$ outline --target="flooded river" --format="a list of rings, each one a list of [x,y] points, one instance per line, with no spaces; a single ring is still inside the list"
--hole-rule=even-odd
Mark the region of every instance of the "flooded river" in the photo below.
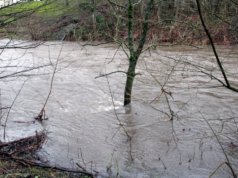
[[[6,123],[6,141],[12,140],[35,134],[36,130],[46,129],[48,133],[48,139],[39,154],[44,161],[48,160],[50,164],[77,169],[81,167],[93,172],[98,172],[98,177],[108,177],[143,178],[151,177],[178,178],[206,178],[210,176],[219,178],[232,177],[231,171],[224,163],[226,159],[222,149],[223,147],[234,169],[238,172],[238,94],[222,87],[220,83],[213,78],[223,79],[210,48],[201,49],[189,47],[159,47],[155,50],[147,51],[142,55],[137,68],[137,73],[133,93],[132,106],[123,107],[123,95],[125,80],[125,74],[120,72],[102,77],[102,75],[117,71],[126,71],[128,63],[125,53],[115,45],[111,44],[96,46],[65,42],[47,42],[36,48],[28,49],[6,49],[1,51],[0,60],[1,106],[3,106],[1,124]],[[238,47],[225,48],[220,46],[218,50],[232,85],[238,88]],[[34,120],[42,108],[50,90],[51,80],[57,61],[58,61],[51,94],[45,109],[45,113],[48,118],[42,125]],[[3,142],[4,129],[2,125],[0,135]],[[1,45],[7,44],[7,40],[2,40]],[[24,46],[25,42],[17,42]],[[8,46],[14,45],[12,41]],[[10,110],[4,107],[11,107]]]

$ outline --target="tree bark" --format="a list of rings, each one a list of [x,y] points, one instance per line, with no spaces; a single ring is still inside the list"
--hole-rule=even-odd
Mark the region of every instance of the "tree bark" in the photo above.
[[[131,103],[132,89],[135,76],[136,60],[134,59],[130,59],[129,63],[129,67],[128,69],[126,82],[124,96],[124,106],[127,105]]]
[[[92,18],[93,30],[94,36],[96,33],[96,19],[95,14],[96,4],[95,0],[91,0],[92,4]]]
[[[136,74],[135,73],[137,62],[142,52],[146,39],[147,33],[149,29],[149,23],[148,21],[150,16],[152,12],[154,0],[149,0],[147,4],[147,8],[146,8],[144,20],[142,28],[141,38],[140,38],[138,46],[136,50],[134,48],[133,29],[133,5],[131,0],[128,0],[128,9],[127,13],[128,17],[128,46],[130,54],[129,61],[129,65],[128,69],[126,82],[124,94],[124,106],[130,104],[131,102],[132,91],[134,79]]]

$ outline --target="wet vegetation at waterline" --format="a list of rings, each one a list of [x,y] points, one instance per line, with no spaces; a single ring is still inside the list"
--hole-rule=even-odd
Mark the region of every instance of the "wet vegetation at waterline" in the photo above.
[[[79,0],[45,0],[41,1],[26,1],[22,2],[4,1],[0,9],[0,163],[0,177],[84,177],[113,178],[162,177],[166,178],[175,177],[216,177],[220,178],[227,177],[237,178],[238,172],[238,63],[238,49],[237,45],[238,33],[238,2],[233,0]]]
[[[61,177],[75,177],[79,177],[88,178],[93,177],[93,174],[85,171],[78,171],[49,165],[40,161],[38,157],[35,154],[42,146],[46,140],[46,132],[42,131],[43,132],[37,133],[33,136],[31,136],[10,142],[0,143],[0,157],[1,155],[0,164],[0,175],[5,175],[0,177],[8,177],[12,178],[19,177],[25,178],[46,177],[56,177],[54,178]]]

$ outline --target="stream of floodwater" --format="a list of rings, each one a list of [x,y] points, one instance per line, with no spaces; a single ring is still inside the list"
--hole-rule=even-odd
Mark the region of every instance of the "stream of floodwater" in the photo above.
[[[115,45],[111,44],[99,45],[83,45],[78,43],[64,42],[47,42],[35,48],[29,49],[24,49],[26,42],[20,41],[8,43],[8,40],[1,40],[1,44],[10,46],[21,45],[21,49],[10,48],[1,51],[0,60],[1,107],[11,107],[11,109],[2,109],[1,124],[4,125],[7,117],[6,141],[12,140],[35,134],[36,130],[46,129],[48,133],[48,139],[39,154],[44,161],[48,160],[49,164],[78,169],[82,166],[89,171],[98,172],[98,177],[112,177],[145,178],[149,177],[180,178],[206,178],[210,176],[222,178],[232,177],[231,171],[225,164],[217,169],[222,164],[227,161],[221,147],[221,144],[237,174],[238,171],[238,94],[225,88],[214,78],[223,79],[210,48],[196,48],[180,46],[174,47],[164,47],[144,52],[138,64],[136,80],[133,89],[133,100],[131,106],[123,107],[123,95],[125,80],[125,74],[120,72],[105,76],[101,76],[116,71],[126,71],[128,63],[125,53]],[[232,85],[238,88],[238,47],[219,47],[218,51]],[[43,106],[50,89],[52,75],[57,59],[58,63],[54,78],[52,92],[45,109],[48,119],[41,124],[34,121],[34,117],[38,115]],[[1,126],[0,135],[3,142],[3,126]]]

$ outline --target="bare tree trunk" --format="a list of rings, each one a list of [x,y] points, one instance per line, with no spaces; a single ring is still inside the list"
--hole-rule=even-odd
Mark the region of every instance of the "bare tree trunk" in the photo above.
[[[135,76],[136,60],[130,59],[129,62],[129,66],[127,74],[127,78],[125,87],[124,98],[124,105],[127,105],[131,103],[131,101],[132,89]]]
[[[149,26],[149,22],[148,21],[153,9],[154,0],[150,0],[148,1],[143,24],[143,27],[140,40],[138,46],[136,50],[134,48],[133,29],[133,4],[131,0],[128,0],[128,46],[130,54],[129,61],[129,65],[127,73],[127,77],[126,82],[124,94],[124,105],[127,105],[131,103],[132,90],[134,79],[136,75],[135,71],[138,59],[142,52],[146,39],[147,33],[149,29],[148,24]]]
[[[92,11],[92,18],[93,28],[93,32],[95,36],[96,30],[96,21],[95,12],[96,4],[95,0],[91,0],[93,8],[92,6],[93,10]]]

